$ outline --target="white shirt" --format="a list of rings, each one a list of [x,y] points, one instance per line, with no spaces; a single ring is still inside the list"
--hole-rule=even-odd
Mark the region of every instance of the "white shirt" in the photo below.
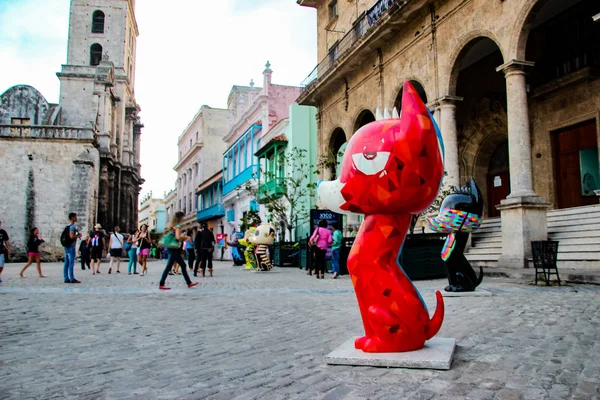
[[[119,249],[123,248],[123,243],[124,238],[122,234],[118,233],[112,233],[110,237],[111,243],[110,248],[113,249]]]

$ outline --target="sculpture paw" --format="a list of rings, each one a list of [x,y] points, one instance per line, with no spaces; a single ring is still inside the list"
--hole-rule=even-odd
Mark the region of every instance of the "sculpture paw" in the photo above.
[[[355,340],[355,348],[361,350],[364,348],[364,345],[368,338],[367,336],[363,336],[361,337],[360,337]]]

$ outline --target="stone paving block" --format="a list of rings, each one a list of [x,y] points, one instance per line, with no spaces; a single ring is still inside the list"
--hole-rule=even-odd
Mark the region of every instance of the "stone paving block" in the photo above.
[[[442,289],[439,290],[444,298],[467,297],[488,297],[493,295],[493,293],[487,290],[483,289],[478,289],[474,291],[470,292],[448,292]]]
[[[346,341],[340,346],[327,355],[325,360],[329,364],[401,368],[411,368],[440,369],[445,370],[450,369],[455,348],[456,343],[455,339],[435,337],[425,343],[425,345],[422,349],[410,352],[388,353],[366,353],[360,350],[355,349],[354,344],[357,336]]]

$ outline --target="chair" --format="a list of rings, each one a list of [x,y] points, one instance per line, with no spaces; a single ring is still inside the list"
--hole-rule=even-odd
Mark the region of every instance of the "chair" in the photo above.
[[[537,286],[538,276],[539,274],[543,274],[547,286],[549,286],[550,275],[556,275],[557,277],[558,285],[561,286],[561,284],[557,266],[558,241],[546,241],[531,241],[532,249],[533,261],[535,269],[535,283]]]

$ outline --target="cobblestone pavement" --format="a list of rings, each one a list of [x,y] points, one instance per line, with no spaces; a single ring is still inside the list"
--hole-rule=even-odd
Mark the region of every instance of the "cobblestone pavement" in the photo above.
[[[107,264],[103,264],[101,275],[93,276],[76,268],[76,277],[83,282],[77,286],[62,283],[62,266],[57,263],[42,265],[48,279],[38,279],[33,267],[24,280],[17,277],[21,264],[8,264],[2,275],[4,283],[0,284],[0,399],[181,399],[598,399],[600,395],[600,286],[534,287],[496,278],[485,279],[482,287],[494,293],[492,297],[446,298],[446,318],[439,336],[457,338],[458,348],[450,371],[391,369],[325,365],[324,356],[349,338],[362,333],[362,326],[350,280],[345,276],[337,280],[317,280],[296,269],[277,269],[271,273],[257,273],[217,262],[214,278],[199,278],[201,286],[187,290],[181,276],[169,276],[170,293],[156,290],[163,262],[149,263],[149,275],[106,274]],[[444,280],[415,282],[430,308],[434,309],[434,289],[442,287]]]

